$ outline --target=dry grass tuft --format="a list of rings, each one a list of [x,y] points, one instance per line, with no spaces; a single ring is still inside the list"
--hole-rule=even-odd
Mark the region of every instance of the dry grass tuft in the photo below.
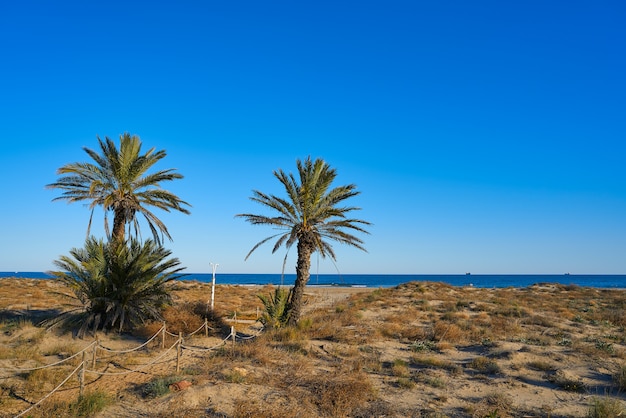
[[[332,373],[326,374],[313,375],[303,382],[303,386],[307,391],[313,395],[313,403],[317,406],[319,411],[322,416],[335,417],[347,417],[356,409],[364,406],[369,399],[373,398],[373,388],[369,380],[366,375],[360,372],[351,372],[337,371]]]
[[[436,321],[433,327],[433,340],[440,342],[458,343],[464,339],[464,334],[460,327],[455,324],[442,321]]]
[[[206,305],[201,302],[188,302],[169,307],[163,312],[163,315],[168,331],[176,334],[180,332],[187,334],[195,331],[204,324],[204,317],[207,311]]]
[[[269,402],[262,400],[246,398],[240,399],[235,402],[233,418],[311,418],[315,416],[308,410],[300,405],[294,400],[288,398],[276,399],[275,397]]]
[[[469,363],[469,367],[470,367],[480,373],[491,374],[495,374],[500,372],[500,368],[498,364],[492,359],[486,357],[480,356],[475,358]]]
[[[506,418],[516,416],[512,400],[508,395],[497,392],[498,393],[493,393],[480,400],[468,409],[472,418],[491,418],[489,417]]]
[[[626,414],[626,410],[623,404],[620,400],[608,397],[601,398],[599,397],[594,397],[591,402],[587,416],[589,418],[615,418],[624,416]]]
[[[624,364],[620,364],[622,365],[617,366],[615,371],[612,376],[613,381],[615,384],[619,392],[624,392],[626,389],[626,365]]]

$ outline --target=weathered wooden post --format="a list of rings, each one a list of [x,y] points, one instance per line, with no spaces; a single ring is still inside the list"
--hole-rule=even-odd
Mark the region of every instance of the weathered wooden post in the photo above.
[[[92,369],[94,369],[95,371],[96,365],[96,353],[99,346],[99,341],[97,338],[92,353]]]
[[[204,322],[205,332],[205,337],[208,337],[208,320],[206,317]]]
[[[182,351],[182,331],[179,331],[179,337],[177,347],[177,356],[176,369],[176,373],[179,373],[180,371],[180,359]]]
[[[82,356],[82,360],[81,369],[79,373],[79,398],[82,398],[84,394],[85,381],[86,357],[86,353],[87,352],[83,351]]]
[[[165,347],[166,328],[166,324],[164,320],[162,330],[162,349],[166,348]]]

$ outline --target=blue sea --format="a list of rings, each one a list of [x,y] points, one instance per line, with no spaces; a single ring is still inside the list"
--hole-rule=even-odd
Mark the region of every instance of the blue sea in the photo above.
[[[417,281],[441,282],[456,286],[471,286],[483,288],[526,287],[539,283],[558,283],[566,285],[577,285],[585,287],[606,288],[626,288],[626,275],[571,275],[567,274],[557,275],[505,275],[491,274],[487,275],[475,274],[449,275],[420,275],[350,274],[343,275],[331,274],[312,274],[308,285],[367,287],[375,288],[382,287],[393,287],[403,283]],[[216,278],[216,284],[246,285],[292,285],[295,280],[295,274],[221,274],[217,273]],[[0,278],[7,277],[46,279],[50,279],[51,275],[41,272],[0,272]],[[212,282],[212,274],[200,273],[192,273],[185,276],[181,280],[193,280],[203,282]]]

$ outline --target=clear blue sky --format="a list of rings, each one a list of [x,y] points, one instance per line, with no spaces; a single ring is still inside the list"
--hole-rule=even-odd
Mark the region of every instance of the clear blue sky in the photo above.
[[[67,163],[89,160],[82,147],[98,148],[96,136],[118,138],[123,131],[140,136],[146,148],[165,149],[168,154],[158,168],[175,168],[186,177],[166,187],[191,204],[192,215],[162,214],[175,242],[165,244],[190,272],[210,272],[209,262],[219,262],[218,273],[279,273],[285,251],[271,255],[271,244],[261,247],[245,262],[244,257],[254,244],[275,232],[234,217],[236,213],[264,212],[249,199],[253,188],[272,194],[282,192],[272,170],[295,171],[295,159],[322,157],[339,172],[336,185],[355,183],[362,193],[351,202],[362,208],[357,216],[374,223],[364,241],[369,253],[336,245],[340,273],[519,273],[626,274],[626,3],[622,1],[213,1],[158,2],[32,1],[4,2],[0,8],[0,120],[2,185],[0,271],[45,271],[53,268],[52,260],[83,244],[90,211],[79,204],[52,201],[60,192],[43,188],[57,179],[56,169]],[[314,272],[335,273],[335,266],[328,260],[313,260]],[[102,237],[102,211],[96,211],[93,232]],[[287,265],[287,273],[295,271],[295,247]]]

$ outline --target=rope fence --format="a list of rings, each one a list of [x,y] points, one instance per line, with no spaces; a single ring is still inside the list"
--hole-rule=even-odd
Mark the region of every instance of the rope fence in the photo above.
[[[101,372],[96,370],[86,369],[85,372],[94,374],[102,376],[117,376],[140,372],[145,368],[156,364],[164,357],[169,354],[171,350],[178,346],[181,342],[177,341],[163,353],[162,353],[150,362],[140,365],[136,368],[127,370],[123,372]]]
[[[118,376],[141,372],[146,368],[161,363],[166,363],[172,361],[174,357],[163,362],[163,359],[176,349],[176,373],[179,373],[183,349],[192,352],[210,352],[224,346],[230,340],[234,345],[236,341],[250,340],[260,335],[263,329],[259,330],[255,335],[238,335],[234,326],[231,326],[230,334],[214,347],[196,347],[185,344],[185,340],[204,330],[206,336],[208,336],[208,331],[213,329],[208,326],[208,321],[205,320],[204,324],[196,330],[184,336],[182,332],[175,334],[168,331],[165,324],[151,337],[147,341],[136,347],[123,350],[116,350],[103,346],[98,339],[92,342],[76,353],[62,360],[46,365],[29,368],[20,368],[16,367],[4,368],[0,367],[0,371],[12,373],[15,375],[26,372],[56,367],[82,354],[82,359],[80,363],[60,384],[38,401],[14,417],[15,418],[21,417],[39,405],[62,387],[74,375],[78,372],[79,386],[79,398],[84,395],[85,375],[90,373],[99,376]],[[156,340],[161,335],[161,349],[165,350],[157,356],[146,363],[121,372],[107,372],[108,366],[120,367],[108,360],[115,358],[122,354],[128,354],[145,348],[152,342]],[[98,361],[97,355],[98,349],[114,355],[106,358],[107,364],[102,371],[95,369]],[[165,339],[166,335],[177,338],[174,344],[165,349]],[[92,348],[92,358],[88,361],[86,352]]]
[[[97,348],[104,350],[111,353],[128,353],[132,352],[137,351],[145,347],[151,342],[158,337],[158,336],[161,332],[165,332],[165,325],[163,325],[162,328],[157,331],[152,337],[142,344],[137,347],[131,349],[123,350],[115,350],[105,347],[98,343]]]
[[[70,360],[74,358],[83,353],[91,347],[95,345],[97,341],[94,341],[84,348],[76,353],[66,358],[61,360],[54,363],[36,367],[28,368],[9,368],[11,369],[4,368],[0,368],[0,370],[5,370],[12,371],[17,373],[21,373],[31,371],[39,370],[51,367],[57,366]]]
[[[73,375],[77,372],[82,368],[84,363],[82,363],[70,373],[58,386],[45,396],[36,403],[31,406],[27,409],[15,416],[15,418],[18,418],[22,416],[34,408],[39,405],[45,400],[62,387],[71,377]]]

